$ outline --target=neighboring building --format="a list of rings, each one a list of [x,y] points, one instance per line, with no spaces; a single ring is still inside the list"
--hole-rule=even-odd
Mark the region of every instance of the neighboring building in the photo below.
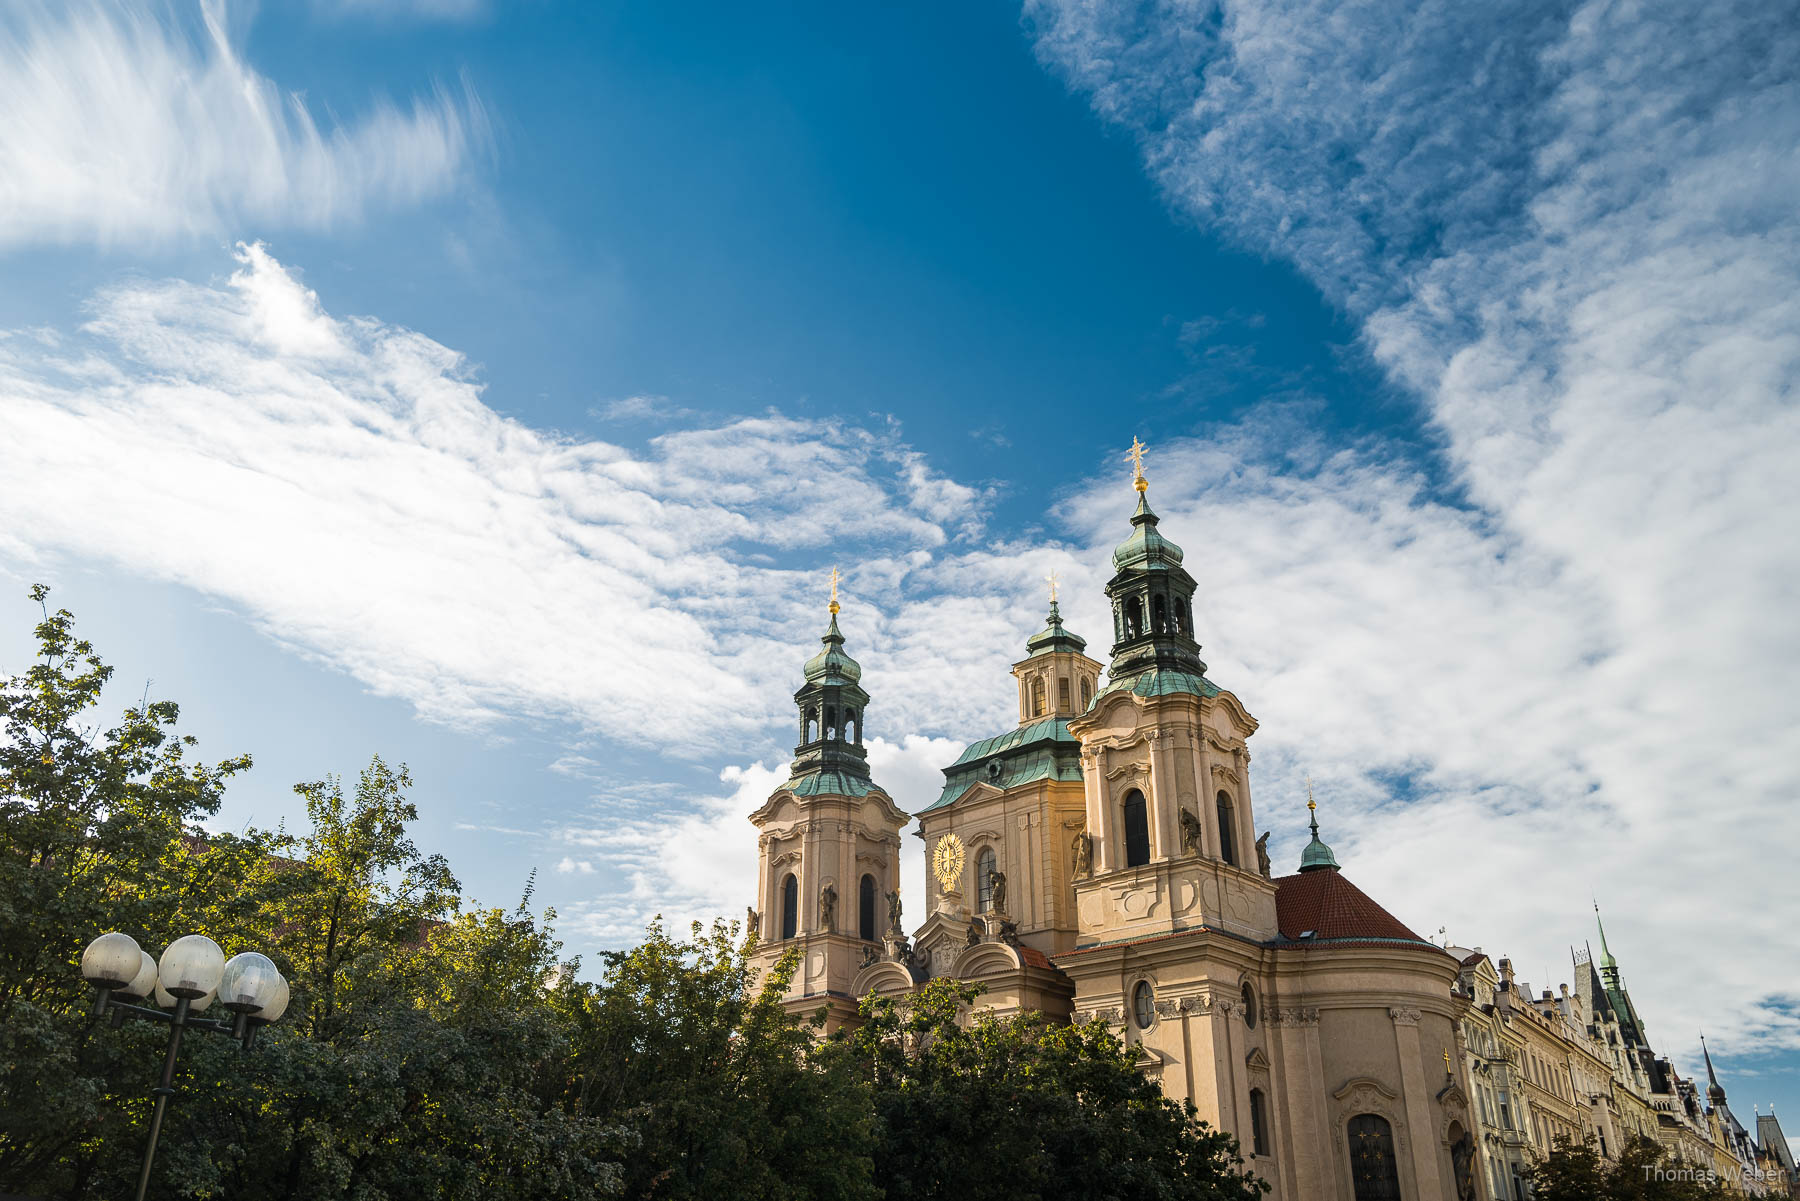
[[[1756,1140],[1763,1154],[1765,1170],[1775,1174],[1774,1179],[1776,1186],[1770,1189],[1771,1195],[1779,1195],[1784,1186],[1788,1196],[1800,1198],[1800,1174],[1778,1119],[1772,1108],[1768,1114],[1757,1113]]]
[[[1510,962],[1501,960],[1505,978],[1481,949],[1455,949],[1461,964],[1457,989],[1469,1004],[1463,1019],[1462,1040],[1478,1130],[1477,1141],[1483,1173],[1491,1196],[1500,1201],[1526,1201],[1525,1175],[1532,1163],[1533,1149],[1519,1101],[1524,1089],[1519,1069],[1524,1039],[1512,1029],[1513,986]]]

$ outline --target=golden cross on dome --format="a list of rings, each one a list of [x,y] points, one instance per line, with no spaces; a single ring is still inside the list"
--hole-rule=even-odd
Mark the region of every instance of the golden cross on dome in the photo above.
[[[1139,492],[1146,491],[1147,483],[1142,470],[1142,461],[1147,449],[1134,434],[1133,442],[1125,457],[1132,462],[1134,469],[1134,484]]]
[[[1048,583],[1050,600],[1052,604],[1056,604],[1058,600],[1058,576],[1053,568],[1045,578]]]
[[[838,586],[841,576],[835,565],[831,568],[830,579],[830,594],[829,611],[834,617],[840,610],[838,599]]]
[[[1309,810],[1316,811],[1316,804],[1313,798],[1312,782],[1309,773],[1306,777],[1306,785],[1308,797],[1308,806]]]

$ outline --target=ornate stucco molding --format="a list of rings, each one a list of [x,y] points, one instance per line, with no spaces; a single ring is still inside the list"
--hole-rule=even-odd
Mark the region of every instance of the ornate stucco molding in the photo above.
[[[1421,1014],[1420,1009],[1408,1007],[1392,1007],[1387,1011],[1391,1019],[1396,1026],[1415,1026],[1420,1022]]]
[[[1265,1019],[1269,1024],[1280,1027],[1305,1027],[1319,1025],[1319,1010],[1314,1007],[1292,1007],[1275,1009],[1265,1014]]]

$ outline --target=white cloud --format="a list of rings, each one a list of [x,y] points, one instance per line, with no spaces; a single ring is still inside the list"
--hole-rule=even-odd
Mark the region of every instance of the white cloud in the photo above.
[[[702,758],[763,751],[807,646],[823,628],[824,570],[841,554],[849,567],[844,622],[856,652],[880,662],[888,635],[865,599],[911,572],[915,552],[948,544],[939,516],[978,523],[980,497],[934,477],[892,431],[768,415],[660,436],[641,459],[614,445],[546,436],[494,413],[459,355],[421,335],[368,319],[339,319],[260,246],[243,247],[224,287],[136,281],[98,295],[79,338],[45,338],[26,333],[0,338],[1,527],[17,556],[87,555],[235,603],[272,636],[446,722],[479,722],[500,714],[566,717],[607,737]],[[913,676],[913,691],[890,690],[882,716],[899,728],[920,723],[937,682]]]
[[[1796,877],[1765,850],[1793,840],[1800,718],[1789,681],[1800,662],[1800,555],[1790,527],[1799,506],[1800,228],[1790,200],[1800,189],[1800,28],[1777,9],[1591,4],[1523,13],[1449,3],[1040,3],[1025,9],[1041,56],[1141,143],[1147,168],[1175,203],[1256,252],[1285,257],[1362,324],[1368,349],[1422,400],[1465,508],[1436,502],[1431,484],[1377,445],[1342,450],[1246,428],[1176,452],[1153,488],[1203,580],[1214,673],[1263,717],[1259,818],[1295,825],[1300,771],[1325,778],[1326,825],[1354,874],[1417,926],[1515,955],[1525,975],[1567,974],[1567,946],[1588,938],[1590,893],[1608,907],[1610,934],[1657,1030],[1715,1029],[1726,1046],[1800,1045]],[[1098,530],[1090,500],[1075,499],[1070,519]],[[1411,801],[1389,804],[1399,779]]]
[[[470,88],[417,98],[404,110],[379,100],[357,121],[320,128],[299,92],[285,92],[241,58],[224,0],[200,0],[197,29],[167,9],[102,4],[86,0],[55,4],[21,0],[0,13],[0,213],[0,247],[42,242],[107,244],[227,235],[243,226],[326,228],[358,219],[368,210],[409,207],[443,194],[458,184],[490,139],[484,109]]]

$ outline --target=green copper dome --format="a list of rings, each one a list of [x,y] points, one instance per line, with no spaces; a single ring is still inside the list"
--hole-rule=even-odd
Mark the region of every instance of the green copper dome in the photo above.
[[[1122,571],[1130,569],[1155,570],[1179,567],[1183,558],[1183,551],[1179,546],[1159,533],[1157,517],[1147,504],[1147,494],[1141,491],[1138,506],[1131,519],[1135,531],[1115,548],[1112,559],[1115,569]]]
[[[1319,828],[1316,817],[1316,806],[1311,797],[1310,782],[1308,787],[1309,797],[1308,805],[1310,816],[1311,841],[1303,852],[1299,869],[1302,873],[1320,869],[1341,870],[1332,849],[1319,838]]]
[[[1062,624],[1058,602],[1052,599],[1046,628],[1027,639],[1028,656],[1061,652],[1083,653],[1087,644],[1085,639],[1066,630]]]
[[[820,638],[825,648],[806,662],[803,670],[806,681],[810,683],[858,683],[861,675],[860,664],[843,651],[844,638],[839,629],[834,611],[827,632]]]

